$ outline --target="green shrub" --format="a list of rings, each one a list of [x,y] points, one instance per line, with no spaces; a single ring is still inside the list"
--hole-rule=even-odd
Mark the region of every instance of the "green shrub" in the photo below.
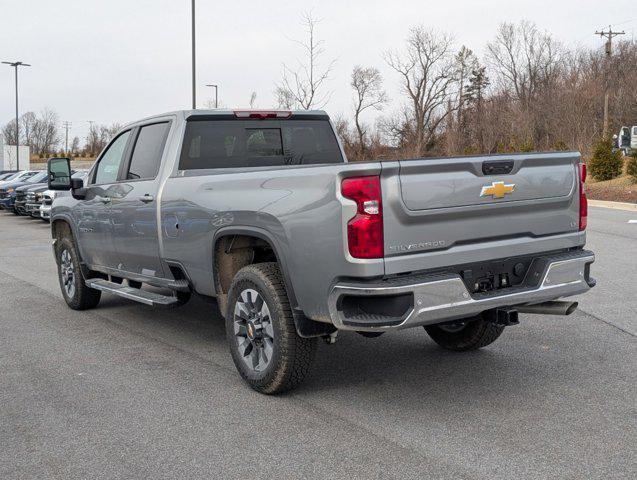
[[[557,140],[559,141],[555,142],[554,147],[553,147],[555,151],[567,151],[569,150],[569,146],[562,140]]]
[[[535,151],[535,147],[533,141],[530,139],[526,139],[526,140],[522,142],[519,146],[519,151],[522,152],[531,152]]]
[[[597,180],[601,181],[610,180],[621,175],[623,166],[622,152],[618,151],[613,152],[613,142],[612,138],[608,137],[597,142],[594,148],[593,155],[587,164],[588,172]]]
[[[633,182],[637,182],[637,151],[635,151],[632,155],[628,161],[627,167],[627,171],[628,175],[630,175],[633,181]]]

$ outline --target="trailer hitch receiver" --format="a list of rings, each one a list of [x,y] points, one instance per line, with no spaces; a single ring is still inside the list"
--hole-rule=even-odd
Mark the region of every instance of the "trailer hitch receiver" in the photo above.
[[[500,326],[510,326],[519,324],[518,315],[518,311],[514,309],[503,309],[494,309],[484,312],[483,316],[485,320],[493,323]]]

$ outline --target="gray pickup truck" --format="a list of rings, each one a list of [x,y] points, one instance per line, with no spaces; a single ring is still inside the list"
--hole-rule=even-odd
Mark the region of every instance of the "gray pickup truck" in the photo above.
[[[456,352],[481,348],[496,340],[506,326],[518,323],[518,313],[570,314],[578,304],[557,299],[587,292],[595,283],[588,272],[595,255],[584,249],[587,207],[584,185],[586,171],[578,153],[563,152],[348,163],[328,116],[323,111],[176,111],[126,125],[99,156],[85,182],[71,177],[68,159],[49,160],[49,189],[70,190],[72,195],[55,198],[50,216],[62,295],[70,308],[79,310],[96,307],[103,291],[150,305],[177,306],[194,294],[215,298],[225,320],[229,348],[239,373],[254,390],[272,394],[295,387],[307,375],[319,337],[332,344],[340,330],[356,331],[370,338],[392,330],[423,326],[435,342]]]

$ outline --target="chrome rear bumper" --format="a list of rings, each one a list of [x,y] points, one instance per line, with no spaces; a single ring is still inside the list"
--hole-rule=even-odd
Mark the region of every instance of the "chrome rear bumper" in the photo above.
[[[339,283],[333,287],[328,298],[328,306],[332,322],[339,329],[361,331],[385,331],[439,323],[476,315],[489,309],[539,303],[586,292],[595,284],[588,274],[590,265],[595,259],[592,252],[582,250],[555,255],[540,257],[534,260],[521,285],[485,293],[471,294],[458,274],[446,274],[400,277],[374,283]],[[348,311],[344,306],[346,297],[393,297],[413,293],[413,299],[402,314],[393,316]]]

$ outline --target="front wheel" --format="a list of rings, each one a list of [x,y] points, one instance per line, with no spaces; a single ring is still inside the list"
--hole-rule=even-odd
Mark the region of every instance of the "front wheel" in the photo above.
[[[424,327],[429,336],[440,346],[446,349],[456,351],[466,351],[475,350],[486,346],[492,343],[500,336],[505,327],[484,320],[482,316],[478,316],[448,324],[434,325]]]
[[[93,308],[99,303],[101,296],[101,291],[90,288],[86,285],[73,239],[66,237],[59,240],[56,250],[59,283],[61,288],[64,299],[70,308],[76,310],[83,310]]]
[[[236,274],[229,292],[226,319],[226,332],[231,354],[236,367],[242,377],[254,390],[267,394],[276,394],[292,389],[302,382],[309,371],[316,349],[317,338],[301,338],[297,333],[281,273],[276,263],[264,263],[246,266]]]

